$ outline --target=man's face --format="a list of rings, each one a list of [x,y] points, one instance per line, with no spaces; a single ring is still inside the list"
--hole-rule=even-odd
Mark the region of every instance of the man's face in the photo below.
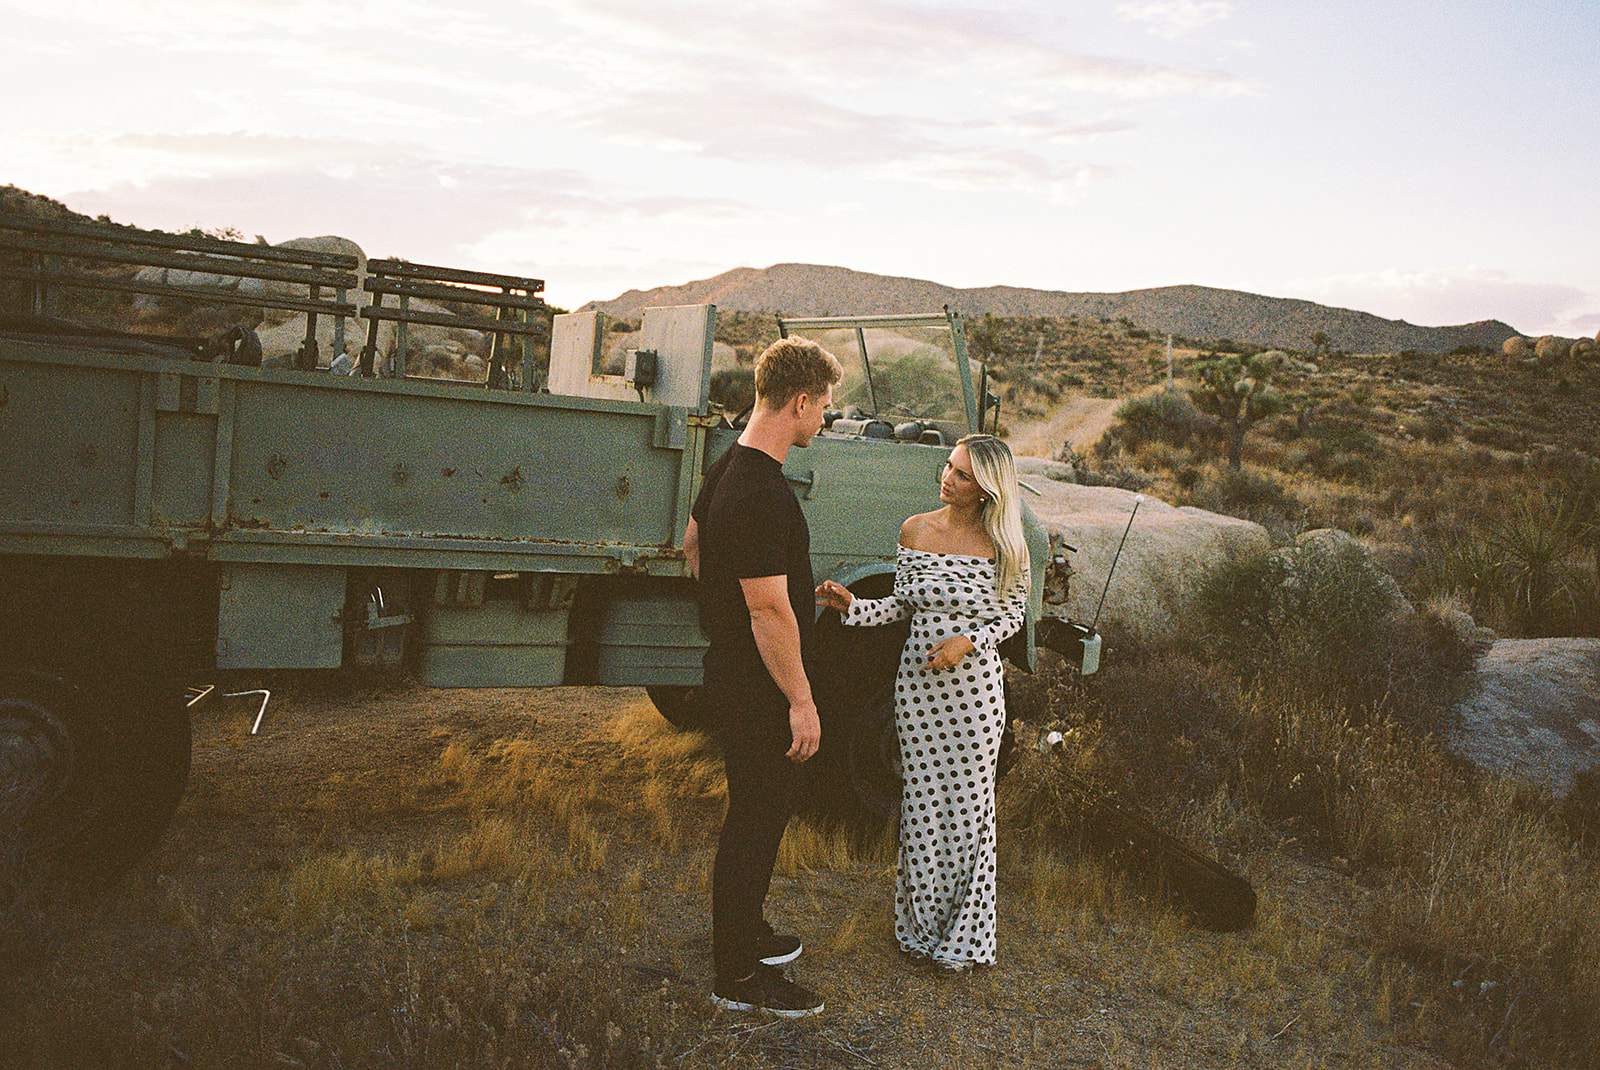
[[[818,397],[805,394],[797,395],[798,407],[795,446],[806,447],[824,425],[826,411],[832,404],[832,387],[828,386]]]

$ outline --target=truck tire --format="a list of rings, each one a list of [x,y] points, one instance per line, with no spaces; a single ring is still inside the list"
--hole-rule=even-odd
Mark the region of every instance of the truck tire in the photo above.
[[[191,756],[189,720],[179,694],[160,701],[152,689],[132,688],[118,694],[89,692],[50,675],[14,669],[0,669],[0,838],[33,862],[59,865],[81,876],[118,876],[155,845],[174,813],[188,778]]]
[[[655,707],[667,721],[680,730],[709,731],[708,714],[701,700],[700,688],[691,686],[650,685],[646,687],[647,694]]]
[[[107,803],[107,780],[104,774],[110,749],[103,723],[94,715],[82,692],[59,679],[40,673],[0,667],[0,843],[33,866],[64,856],[99,819]]]
[[[857,802],[866,813],[880,819],[887,819],[899,811],[903,784],[897,731],[895,721],[894,686],[891,682],[877,691],[859,710],[851,727],[847,757],[849,780]]]
[[[187,784],[192,764],[192,733],[188,709],[181,689],[164,678],[155,678],[110,700],[115,719],[114,741],[117,749],[110,778],[117,788],[88,842],[100,871],[111,874],[120,874],[156,846],[175,813]]]
[[[0,795],[0,836],[25,836],[34,852],[47,852],[60,867],[88,876],[120,874],[156,843],[176,808],[187,781],[191,754],[189,721],[181,684],[214,640],[194,623],[216,618],[205,602],[215,577],[176,562],[134,562],[18,557],[0,559]]]

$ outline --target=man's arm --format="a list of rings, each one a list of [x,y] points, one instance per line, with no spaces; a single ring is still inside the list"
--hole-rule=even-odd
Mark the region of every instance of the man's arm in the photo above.
[[[699,536],[697,521],[691,516],[688,522],[684,537],[684,550],[686,561],[691,576],[698,580],[700,569]]]
[[[804,761],[815,754],[820,744],[820,721],[802,661],[799,628],[788,594],[786,575],[740,579],[756,644],[767,670],[789,701],[792,744],[786,755],[796,761]]]

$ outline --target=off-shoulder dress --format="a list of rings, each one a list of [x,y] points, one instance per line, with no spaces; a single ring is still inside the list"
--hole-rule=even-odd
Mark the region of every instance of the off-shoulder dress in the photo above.
[[[896,680],[896,719],[904,781],[900,820],[895,906],[895,933],[903,951],[956,971],[995,960],[995,771],[1005,715],[999,643],[1020,629],[1024,620],[1027,589],[1020,587],[1003,599],[995,594],[995,563],[982,557],[901,548],[898,552],[893,595],[882,599],[855,599],[842,619],[846,625],[871,626],[911,618],[911,630],[900,659]],[[934,644],[953,635],[965,635],[976,648],[951,669],[929,670],[923,667]]]

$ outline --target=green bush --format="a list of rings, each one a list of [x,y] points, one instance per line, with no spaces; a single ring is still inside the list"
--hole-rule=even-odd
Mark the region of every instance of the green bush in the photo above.
[[[1162,391],[1129,398],[1115,410],[1116,428],[1114,434],[1125,449],[1133,450],[1148,442],[1159,442],[1178,448],[1186,447],[1194,437],[1207,431],[1211,424],[1186,394],[1174,391]]]
[[[1209,467],[1203,470],[1187,469],[1179,474],[1179,484],[1185,491],[1184,503],[1216,513],[1253,521],[1273,531],[1290,526],[1302,515],[1303,505],[1268,471],[1251,468],[1236,470],[1224,467]]]
[[[1294,545],[1214,568],[1202,578],[1197,591],[1204,643],[1247,679],[1293,677],[1312,690],[1335,696],[1353,712],[1371,716],[1382,713],[1427,727],[1441,721],[1453,702],[1456,683],[1471,658],[1450,631],[1414,614],[1395,614],[1395,586],[1357,542],[1301,541]]]

